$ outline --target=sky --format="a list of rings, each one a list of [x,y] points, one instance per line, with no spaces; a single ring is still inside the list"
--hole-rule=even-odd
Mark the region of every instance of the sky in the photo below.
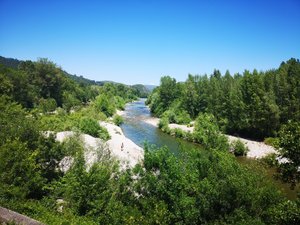
[[[127,84],[151,84],[158,85],[161,76],[168,75],[179,81],[184,81],[189,74],[197,75],[210,74],[217,68],[224,74],[227,69],[233,74],[248,69],[266,70],[278,67],[280,63],[293,57],[300,58],[300,0],[265,0],[237,1],[229,0],[225,1],[217,0],[196,1],[132,0],[81,1],[57,0],[0,0],[0,56],[34,61],[40,58],[47,58],[71,74],[81,75],[87,78],[99,81],[104,80],[110,80]]]

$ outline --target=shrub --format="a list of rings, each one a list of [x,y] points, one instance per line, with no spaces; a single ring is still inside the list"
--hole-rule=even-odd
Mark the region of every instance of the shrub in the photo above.
[[[269,224],[295,224],[299,224],[300,222],[300,203],[299,199],[295,201],[285,200],[280,203],[275,205],[271,208],[268,210]]]
[[[57,106],[57,104],[55,100],[56,99],[50,98],[46,99],[42,98],[39,101],[39,107],[38,107],[42,112],[47,113],[45,112],[50,112],[55,110]]]
[[[124,122],[123,118],[119,115],[115,115],[113,119],[113,121],[118,127],[120,125]]]
[[[191,121],[190,115],[186,112],[188,111],[182,110],[184,111],[179,111],[177,114],[176,112],[175,121],[178,125],[179,124],[189,124]]]
[[[185,138],[186,136],[186,132],[185,132],[181,129],[180,128],[176,128],[172,130],[174,133],[175,137],[181,138]]]
[[[108,117],[112,116],[115,112],[115,106],[114,99],[111,97],[105,94],[100,94],[102,95],[97,96],[94,102],[94,105],[96,109],[102,112]]]
[[[191,142],[195,142],[195,140],[194,133],[188,132],[186,132],[186,140],[190,141]]]
[[[123,110],[125,109],[125,101],[122,97],[118,96],[115,96],[114,99],[115,99],[115,103],[117,108]]]
[[[176,123],[175,117],[176,117],[175,111],[172,109],[170,109],[166,111],[162,114],[162,117],[167,118],[170,124],[171,123]]]
[[[26,144],[18,140],[14,140],[6,143],[0,147],[0,196],[2,196],[10,198],[15,196],[22,197],[30,197],[39,198],[42,194],[42,188],[44,185],[46,180],[42,176],[39,167],[36,163],[37,156],[36,152],[32,151]]]
[[[84,108],[83,108],[79,111],[75,113],[79,115],[79,117],[83,117],[84,116],[92,118],[96,120],[100,120],[103,121],[108,118],[107,117],[103,112],[99,112],[95,107],[89,106]]]
[[[164,117],[159,120],[159,124],[158,125],[159,129],[162,129],[168,127],[169,122],[168,118]]]
[[[264,141],[265,144],[272,146],[276,148],[277,147],[279,143],[279,139],[278,138],[268,137],[269,138],[265,138]]]
[[[271,167],[278,166],[279,164],[278,165],[277,155],[275,153],[271,153],[267,155],[261,159],[261,161]]]
[[[98,137],[104,140],[107,140],[109,137],[109,135],[106,129],[100,126],[98,122],[96,120],[89,118],[83,117],[85,118],[82,118],[79,124],[79,128],[83,133],[88,134],[94,137]]]
[[[163,113],[162,117],[166,117],[168,119],[169,123],[183,124],[187,124],[191,122],[191,119],[187,111],[176,108],[171,108],[169,109]]]
[[[209,149],[226,150],[226,152],[229,148],[228,141],[226,137],[220,133],[219,127],[218,126],[216,120],[212,114],[204,113],[200,113],[195,122],[194,135],[195,142],[196,142],[204,146],[205,148]]]
[[[300,163],[300,122],[295,122],[289,121],[288,123],[282,126],[279,132],[279,152],[281,157],[286,158],[290,161],[289,162],[280,164],[280,171],[281,177],[283,181],[291,183],[292,187],[293,187],[298,183],[300,182],[300,169],[299,171]]]
[[[103,140],[109,140],[110,138],[110,136],[106,128],[99,126],[98,135],[99,138]]]
[[[80,100],[76,98],[75,94],[73,93],[68,92],[64,92],[63,95],[63,108],[67,111],[69,111],[74,107],[81,104]]]
[[[246,156],[248,151],[249,151],[249,150],[239,138],[238,140],[234,141],[231,143],[231,147],[233,150],[235,156]]]

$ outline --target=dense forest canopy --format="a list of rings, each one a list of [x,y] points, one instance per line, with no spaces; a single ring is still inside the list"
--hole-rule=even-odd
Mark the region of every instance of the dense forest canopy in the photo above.
[[[63,70],[52,62],[46,59],[40,59],[36,62],[28,61],[18,61],[20,60],[1,57],[0,60],[0,79],[1,81],[0,94],[4,94],[12,97],[16,101],[20,103],[27,108],[32,108],[38,105],[51,102],[52,105],[70,108],[80,103],[87,103],[89,99],[93,99],[98,94],[97,92],[98,86],[105,86],[107,90],[110,85],[120,90],[119,96],[126,98],[129,96],[147,97],[150,91],[143,85],[135,85],[131,86],[112,82],[103,82],[90,80],[80,76],[72,75]]]
[[[210,113],[214,115],[223,131],[229,134],[233,134],[258,139],[277,135],[279,128],[290,120],[300,122],[300,64],[299,60],[292,58],[286,62],[282,62],[278,69],[261,72],[254,70],[252,72],[245,70],[243,74],[237,74],[231,75],[228,70],[223,76],[218,70],[214,71],[212,75],[208,76],[189,75],[186,81],[182,83],[168,76],[162,77],[160,86],[156,88],[148,99],[148,103],[153,113],[160,117],[168,117],[169,122],[184,123],[196,118],[199,113]]]

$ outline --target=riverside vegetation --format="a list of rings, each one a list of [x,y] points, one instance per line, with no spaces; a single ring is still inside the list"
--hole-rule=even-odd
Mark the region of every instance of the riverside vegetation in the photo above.
[[[162,78],[162,85],[154,91],[149,100],[152,110],[159,115],[168,114],[167,118],[170,123],[172,110],[180,110],[174,117],[175,122],[187,123],[191,119],[198,117],[195,127],[197,141],[203,144],[205,151],[199,151],[195,149],[184,149],[175,157],[168,149],[145,145],[144,161],[133,168],[121,169],[118,162],[103,151],[102,160],[87,168],[83,154],[84,148],[79,139],[71,139],[64,143],[57,143],[53,135],[46,136],[45,131],[77,130],[105,140],[109,139],[108,132],[96,122],[114,115],[117,108],[122,109],[125,103],[136,98],[139,93],[132,87],[110,83],[100,86],[72,79],[62,70],[46,59],[35,62],[23,62],[16,68],[10,68],[4,65],[0,66],[0,180],[0,205],[27,215],[47,224],[300,224],[300,199],[292,201],[286,199],[262,173],[254,168],[240,165],[227,150],[229,144],[220,133],[229,123],[214,115],[212,111],[205,113],[190,112],[182,106],[181,96],[188,97],[179,93],[186,84],[177,82],[170,78]],[[296,117],[287,117],[277,135],[275,128],[269,128],[266,134],[278,137],[285,157],[291,159],[290,163],[297,163],[294,159],[299,149],[299,129],[297,116],[300,112],[290,111]],[[74,160],[69,170],[63,173],[58,163],[66,156],[72,156]],[[119,124],[123,121],[115,116],[114,121]],[[241,76],[237,76],[238,83],[245,79]],[[264,75],[255,75],[256,79],[261,80]],[[263,127],[258,136],[265,134]],[[294,62],[299,68],[299,61]],[[299,69],[296,74],[299,80]],[[169,83],[174,86],[163,86]],[[296,177],[287,181],[295,181]],[[199,110],[198,106],[192,110]],[[220,76],[220,80],[226,79]],[[289,118],[294,121],[288,122]]]
[[[280,150],[280,156],[288,159],[289,161],[280,165],[278,169],[284,180],[291,183],[294,187],[300,180],[300,101],[300,61],[292,58],[286,62],[282,62],[278,69],[275,69],[264,72],[259,72],[255,70],[252,72],[245,70],[243,74],[235,74],[233,77],[227,70],[223,77],[218,70],[215,70],[211,76],[204,75],[198,76],[189,75],[185,82],[176,82],[176,80],[168,76],[162,77],[160,86],[155,89],[149,97],[146,103],[148,104],[153,114],[161,118],[159,126],[163,131],[188,140],[199,143],[205,146],[212,143],[220,143],[217,141],[213,142],[214,139],[221,138],[218,133],[222,132],[228,134],[259,140],[263,140]],[[169,123],[186,124],[191,127],[191,120],[195,120],[193,133],[186,132],[176,129],[171,130],[168,126]]]

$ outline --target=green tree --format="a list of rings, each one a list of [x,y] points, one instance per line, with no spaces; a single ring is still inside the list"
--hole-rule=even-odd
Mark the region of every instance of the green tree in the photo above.
[[[280,164],[280,166],[279,170],[280,170],[282,179],[287,182],[290,182],[293,188],[296,184],[296,183],[300,181],[300,170],[299,172],[300,164],[300,124],[299,122],[295,122],[289,121],[287,124],[282,126],[279,133],[279,149],[281,157],[289,159],[288,160],[288,161],[284,163]]]
[[[43,58],[41,58],[36,62],[35,67],[34,79],[33,81],[40,89],[40,93],[41,97],[46,98],[54,98],[59,106],[62,106],[62,75],[63,77],[61,70],[58,69],[55,64],[47,59]]]
[[[163,76],[160,81],[159,94],[160,99],[163,105],[164,109],[167,109],[175,99],[179,96],[180,92],[178,91],[180,91],[176,82],[176,79],[172,78],[168,76]]]
[[[68,111],[69,111],[74,107],[80,105],[81,102],[80,101],[78,98],[76,98],[75,94],[65,91],[64,93],[63,91],[63,105],[62,103],[63,108],[67,110]]]
[[[22,196],[23,198],[27,197],[40,198],[42,195],[42,189],[45,183],[45,179],[41,176],[40,166],[36,162],[36,152],[29,149],[27,145],[19,140],[12,140],[0,146],[0,182],[3,186],[1,187],[5,193],[6,197],[11,197]],[[11,189],[13,193],[9,193]]]
[[[94,105],[96,109],[102,112],[108,117],[112,116],[115,112],[116,110],[114,100],[112,96],[109,96],[105,94],[100,94],[102,95],[97,96],[94,102]]]
[[[225,151],[229,149],[228,141],[226,137],[220,133],[220,131],[217,123],[215,117],[211,114],[204,113],[200,113],[195,122],[194,135],[196,142],[200,143],[202,145],[207,149],[214,149],[223,150]]]
[[[39,107],[44,113],[54,111],[57,107],[57,105],[55,99],[52,98],[44,99],[43,98],[39,100]]]

